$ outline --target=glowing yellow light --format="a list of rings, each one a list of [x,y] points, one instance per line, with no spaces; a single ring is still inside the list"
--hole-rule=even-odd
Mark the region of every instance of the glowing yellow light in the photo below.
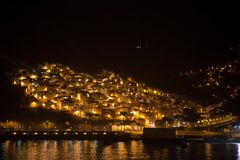
[[[43,99],[43,100],[47,100],[47,98],[44,94]]]
[[[20,83],[21,86],[25,86],[25,83],[23,82]]]
[[[67,132],[64,132],[64,135],[67,135]]]
[[[35,131],[34,135],[38,135],[37,131],[36,133]]]
[[[38,98],[38,94],[36,94],[38,93],[34,94],[34,96],[37,100]]]
[[[120,84],[123,85],[123,81],[120,81]]]
[[[144,119],[145,117],[145,115],[140,115],[139,117]]]
[[[37,75],[32,74],[31,76],[30,74],[30,78],[33,79],[37,79]]]
[[[17,135],[17,133],[15,132],[11,133],[14,135]]]
[[[102,134],[106,135],[108,133],[105,132]]]
[[[30,105],[30,107],[34,108],[38,106],[36,102],[31,102]]]
[[[48,66],[43,66],[42,69],[46,70],[47,68],[48,70]]]
[[[72,113],[76,115],[79,116],[80,111],[76,111]]]
[[[67,105],[65,105],[64,107],[63,105],[63,109],[68,110],[69,110],[69,106]]]
[[[78,93],[77,95],[77,99],[80,100],[81,100],[81,94]]]
[[[85,132],[82,134],[87,135],[87,133]]]
[[[120,102],[121,102],[121,98],[118,98],[117,101]]]
[[[51,109],[56,109],[56,106],[53,104],[51,104]]]
[[[149,120],[145,120],[145,125],[148,126],[149,124]]]
[[[44,135],[47,135],[46,131],[45,133],[44,131]]]
[[[23,76],[22,76],[18,79],[23,80],[27,78]]]
[[[137,111],[135,111],[130,112],[134,115],[138,114],[135,112]]]

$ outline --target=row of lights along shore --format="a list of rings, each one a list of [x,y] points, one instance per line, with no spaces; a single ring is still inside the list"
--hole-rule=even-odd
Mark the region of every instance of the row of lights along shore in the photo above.
[[[25,132],[20,133],[14,132],[11,133],[14,135],[62,135],[61,133],[57,132],[50,133],[48,132],[42,132],[44,133],[40,132],[42,133],[36,132],[31,133]],[[108,135],[107,134],[106,132],[100,133],[95,133],[97,132],[91,133],[83,132],[82,135],[102,135],[100,134],[104,135]],[[74,133],[64,132],[63,135],[71,135],[76,134],[74,135],[78,135],[81,133],[76,132]],[[114,133],[117,134],[119,133]]]

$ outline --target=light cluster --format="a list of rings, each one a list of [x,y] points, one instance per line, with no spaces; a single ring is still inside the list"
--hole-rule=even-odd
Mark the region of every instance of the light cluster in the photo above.
[[[203,88],[208,90],[214,98],[228,100],[226,99],[232,98],[236,98],[240,93],[240,61],[238,60],[233,61],[235,62],[227,62],[227,64],[208,67],[207,69],[201,69],[197,71],[192,71],[192,70],[182,73],[179,74],[180,76],[185,77],[192,78],[193,82],[193,87],[198,88]]]
[[[50,64],[46,63],[39,66],[32,70],[26,69],[20,69],[15,72],[13,84],[21,86],[25,89],[25,95],[29,97],[27,106],[33,108],[41,107],[54,110],[59,110],[69,112],[81,118],[85,118],[87,119],[92,118],[118,120],[127,120],[141,122],[146,126],[154,125],[156,120],[160,120],[164,117],[172,118],[177,115],[182,115],[185,108],[193,108],[200,113],[206,112],[201,105],[193,101],[174,94],[167,93],[160,90],[149,87],[142,83],[136,82],[133,78],[129,77],[123,78],[119,75],[113,72],[107,71],[94,75],[83,73],[79,73],[74,71],[67,66],[59,64]],[[178,126],[181,126],[181,121],[177,121]]]

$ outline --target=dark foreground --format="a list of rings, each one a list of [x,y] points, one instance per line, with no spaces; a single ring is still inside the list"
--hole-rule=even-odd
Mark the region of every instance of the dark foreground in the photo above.
[[[188,160],[197,159],[201,159],[216,160],[227,159],[236,160],[240,158],[240,143],[216,143],[194,142],[188,142],[183,146],[177,143],[169,142],[150,142],[146,143],[139,140],[132,140],[125,142],[115,142],[111,144],[106,145],[102,140],[7,140],[0,144],[0,159],[3,160],[30,160],[37,159],[46,160],[87,159],[102,159],[107,160],[130,159],[145,160],[158,159],[163,160],[170,159],[168,160],[177,159],[190,159]]]

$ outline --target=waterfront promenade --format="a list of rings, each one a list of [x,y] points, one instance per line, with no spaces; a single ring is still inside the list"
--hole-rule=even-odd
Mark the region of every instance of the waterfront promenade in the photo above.
[[[0,135],[0,139],[1,141],[10,140],[105,140],[124,141],[138,139],[142,139],[161,140],[165,139],[166,140],[170,139],[173,140],[177,140],[182,139],[180,140],[199,139],[231,139],[240,140],[240,132],[217,132],[202,130],[203,131],[191,130],[174,130],[174,128],[171,137],[167,137],[161,136],[167,131],[161,130],[163,131],[158,131],[153,135],[155,136],[150,135],[146,136],[144,132],[116,132],[110,131],[106,132],[100,131],[48,131],[28,131],[30,132],[22,131],[11,131],[1,132]],[[153,127],[153,129],[151,132],[155,131]]]
[[[28,132],[24,131],[6,131],[8,132],[4,132],[0,133],[0,139],[3,140],[45,140],[43,139],[50,140],[124,140],[137,139],[137,137],[131,136],[131,133],[119,132],[113,132],[93,131],[95,132],[90,131],[86,132],[88,131],[32,131]]]

